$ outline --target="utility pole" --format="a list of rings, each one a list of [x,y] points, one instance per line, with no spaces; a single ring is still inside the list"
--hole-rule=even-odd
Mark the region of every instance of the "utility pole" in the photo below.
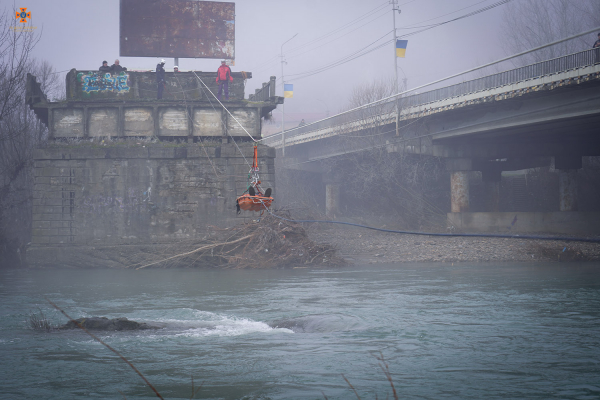
[[[298,33],[293,36],[293,37],[289,39],[281,45],[281,62],[282,78],[281,76],[282,84],[282,94],[284,97],[285,93],[284,68],[284,63],[283,46],[288,42],[292,40]],[[282,122],[281,126],[282,136],[282,156],[285,157],[285,133],[284,129],[285,107],[285,98],[282,107]]]
[[[397,41],[396,22],[395,13],[397,10],[399,14],[401,12],[397,7],[397,0],[390,0],[390,4],[392,4],[393,24],[393,41],[394,71],[395,75],[394,86],[394,92],[397,93],[399,92],[398,87],[398,71],[396,49]],[[396,136],[399,136],[399,102],[398,98],[395,99],[396,105]]]

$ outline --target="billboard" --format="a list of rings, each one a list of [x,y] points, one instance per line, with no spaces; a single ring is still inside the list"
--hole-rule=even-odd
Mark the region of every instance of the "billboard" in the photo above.
[[[147,57],[202,58],[234,59],[235,37],[235,3],[229,2],[196,1],[190,0],[120,0],[120,56]]]

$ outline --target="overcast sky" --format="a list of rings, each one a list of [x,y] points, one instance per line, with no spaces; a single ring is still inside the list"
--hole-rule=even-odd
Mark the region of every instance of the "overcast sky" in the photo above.
[[[353,87],[378,78],[393,77],[394,59],[392,7],[388,0],[243,0],[235,3],[235,71],[250,71],[254,77],[247,82],[246,95],[252,93],[273,75],[278,79],[278,95],[281,95],[281,45],[295,34],[299,34],[282,48],[286,61],[284,72],[286,83],[294,84],[294,97],[286,100],[286,121],[297,124],[301,118],[314,121],[336,112],[346,105],[348,96]],[[27,0],[13,6],[26,7],[32,14],[32,22],[43,35],[34,53],[36,57],[48,60],[59,71],[72,69],[97,69],[105,58],[111,64],[117,56],[123,65],[131,69],[154,69],[159,58],[119,57],[119,0],[90,1],[44,0]],[[414,87],[502,57],[500,21],[505,4],[491,10],[408,37],[406,58],[398,59],[399,79],[407,78],[409,87]],[[446,21],[492,4],[498,0],[398,0],[401,13],[395,15],[399,35],[416,30],[405,27],[423,26]],[[180,59],[179,66],[183,70],[217,71],[219,59]],[[389,41],[385,46],[353,60],[306,77],[301,74],[325,67],[374,43],[374,47]],[[174,59],[167,59],[166,70],[172,70]],[[275,116],[279,121],[280,115],[276,110]]]

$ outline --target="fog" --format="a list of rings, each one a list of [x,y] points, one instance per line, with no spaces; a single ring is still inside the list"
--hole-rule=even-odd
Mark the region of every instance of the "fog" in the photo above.
[[[394,77],[394,45],[392,41],[392,5],[387,1],[336,0],[320,1],[310,0],[299,2],[268,0],[236,2],[235,37],[235,65],[231,70],[253,72],[253,78],[247,81],[246,96],[276,75],[278,84],[277,94],[281,96],[281,45],[297,34],[282,48],[285,57],[284,72],[286,83],[294,84],[294,98],[286,100],[286,125],[295,126],[303,119],[313,121],[334,113],[344,106],[353,87],[379,78]],[[27,6],[32,15],[32,23],[42,35],[34,53],[35,57],[48,60],[63,75],[70,69],[97,69],[105,58],[111,65],[116,58],[129,69],[154,69],[159,58],[119,57],[119,0],[109,0],[100,2],[59,0],[55,1],[31,0],[24,5],[15,3],[15,7]],[[407,37],[408,43],[406,58],[397,59],[399,80],[406,78],[409,87],[414,87],[464,70],[498,58],[504,54],[501,45],[501,17],[506,5]],[[415,31],[420,27],[449,20],[489,5],[493,1],[469,0],[399,0],[400,14],[395,14],[399,36]],[[182,70],[217,71],[220,59],[180,59],[179,66]],[[307,72],[319,70],[348,57],[352,60],[305,77]],[[364,48],[374,48],[383,44],[381,48],[354,59],[352,55]],[[166,69],[171,72],[174,59],[167,59]],[[276,120],[280,121],[278,108],[274,113]]]

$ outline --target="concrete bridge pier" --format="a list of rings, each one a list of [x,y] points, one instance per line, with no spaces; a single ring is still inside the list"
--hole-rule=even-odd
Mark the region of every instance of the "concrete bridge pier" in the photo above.
[[[461,158],[452,158],[446,160],[446,166],[449,171],[451,171],[451,213],[468,212],[469,210],[469,177],[468,173],[472,168],[472,163],[471,159]]]
[[[339,215],[340,191],[340,183],[326,183],[326,214],[328,217],[335,218],[338,213]]]
[[[555,169],[559,170],[559,211],[578,211],[577,171],[578,169],[582,168],[582,156],[555,156]]]

